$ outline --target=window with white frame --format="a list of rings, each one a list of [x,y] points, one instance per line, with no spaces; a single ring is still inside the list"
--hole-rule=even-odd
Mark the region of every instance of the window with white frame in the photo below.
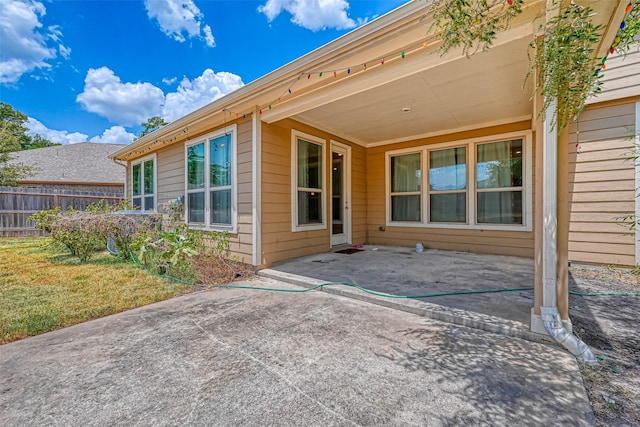
[[[429,206],[429,223],[467,223],[467,168],[466,147],[457,147],[447,149],[429,151],[429,184],[428,188],[429,196],[428,200]]]
[[[325,179],[325,150],[326,140],[295,131],[292,134],[292,219],[293,231],[320,229],[326,228],[325,214],[326,210]]]
[[[143,211],[153,211],[155,208],[156,184],[155,157],[143,159],[132,164],[131,172],[132,182],[132,206]]]
[[[476,160],[477,223],[514,224],[523,224],[523,174],[522,161],[523,143],[522,138],[504,141],[476,145],[477,153]]]
[[[421,222],[421,153],[411,153],[391,157],[391,221]]]
[[[237,224],[236,213],[236,194],[237,190],[236,175],[236,145],[235,138],[236,132],[235,127],[230,131],[216,133],[186,145],[186,219],[189,224],[209,228],[230,230],[235,233]]]
[[[464,227],[486,229],[531,229],[531,160],[529,136],[513,136],[509,133],[508,138],[491,140],[487,138],[465,142],[435,145],[396,151],[387,153],[387,223],[394,225],[446,227]]]

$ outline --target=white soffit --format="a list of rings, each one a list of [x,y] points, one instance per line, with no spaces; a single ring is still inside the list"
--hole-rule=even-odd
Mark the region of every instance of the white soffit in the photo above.
[[[414,136],[443,132],[449,129],[467,128],[488,123],[507,122],[511,119],[520,119],[532,116],[531,83],[523,92],[523,84],[528,68],[527,47],[530,39],[525,37],[468,58],[461,58],[355,94],[298,114],[293,118],[331,132],[364,145],[377,144],[386,141],[406,140]],[[402,108],[411,108],[411,112],[403,112]]]

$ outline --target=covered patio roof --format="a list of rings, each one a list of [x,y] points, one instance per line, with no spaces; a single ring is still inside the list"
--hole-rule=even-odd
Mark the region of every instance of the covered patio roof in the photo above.
[[[133,159],[155,148],[161,139],[170,144],[184,141],[186,132],[193,135],[221,126],[236,118],[253,115],[269,124],[289,117],[364,146],[374,146],[530,119],[534,117],[531,80],[523,87],[529,64],[528,47],[544,20],[545,0],[525,1],[522,13],[513,20],[509,30],[500,33],[490,49],[468,58],[457,48],[442,56],[436,51],[440,43],[430,31],[432,22],[429,1],[412,1],[387,14],[223,97],[147,135],[110,156],[122,160]],[[593,23],[608,26],[597,50],[598,56],[604,55],[614,37],[619,22],[624,14],[624,3],[617,1],[580,0],[579,4],[593,7]]]

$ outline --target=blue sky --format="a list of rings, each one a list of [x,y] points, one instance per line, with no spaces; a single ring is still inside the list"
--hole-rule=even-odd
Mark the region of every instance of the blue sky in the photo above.
[[[0,99],[28,116],[30,133],[64,144],[88,141],[127,144],[141,129],[139,124],[156,115],[172,121],[262,76],[401,5],[406,0],[264,0],[260,1],[176,0],[115,0],[95,1],[0,0]]]

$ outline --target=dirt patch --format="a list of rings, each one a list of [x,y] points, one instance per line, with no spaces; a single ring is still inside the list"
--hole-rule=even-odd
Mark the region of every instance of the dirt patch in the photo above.
[[[575,334],[592,347],[600,362],[598,367],[583,366],[581,370],[585,384],[598,424],[602,426],[623,426],[640,425],[640,322],[638,318],[640,314],[640,297],[628,296],[589,296],[569,295],[570,315]],[[570,292],[640,292],[640,277],[628,271],[602,267],[598,268],[592,267],[574,266],[570,268]]]

